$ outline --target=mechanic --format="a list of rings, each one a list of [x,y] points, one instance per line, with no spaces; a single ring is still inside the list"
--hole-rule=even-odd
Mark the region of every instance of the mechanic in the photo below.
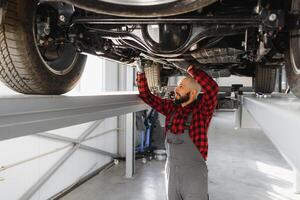
[[[175,89],[175,100],[163,99],[154,95],[149,90],[145,74],[143,65],[137,62],[137,84],[141,99],[159,112],[166,116],[166,139],[165,141],[167,153],[166,170],[166,191],[168,200],[208,200],[208,172],[206,164],[208,145],[207,131],[217,102],[218,85],[213,79],[202,70],[191,64],[186,63],[179,67],[189,74],[180,81]]]

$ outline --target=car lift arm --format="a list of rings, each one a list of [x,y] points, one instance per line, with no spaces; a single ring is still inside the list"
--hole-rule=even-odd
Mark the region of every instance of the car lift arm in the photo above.
[[[8,139],[27,135],[60,128],[83,123],[107,118],[133,112],[147,109],[149,107],[141,101],[136,93],[128,93],[124,94],[115,94],[91,96],[29,96],[19,95],[0,98],[0,103],[1,107],[0,114],[0,140]]]

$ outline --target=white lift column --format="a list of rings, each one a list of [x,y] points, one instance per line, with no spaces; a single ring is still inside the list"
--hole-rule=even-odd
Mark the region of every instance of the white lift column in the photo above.
[[[295,174],[295,192],[298,193],[300,192],[300,178],[299,174],[300,170],[300,156],[299,152],[300,140],[300,99],[299,99],[292,95],[276,94],[271,97],[265,98],[260,98],[253,96],[243,96],[243,107],[248,110],[254,119],[263,130],[286,160],[293,167]]]

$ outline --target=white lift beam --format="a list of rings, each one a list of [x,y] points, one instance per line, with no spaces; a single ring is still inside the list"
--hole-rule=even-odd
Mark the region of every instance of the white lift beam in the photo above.
[[[0,97],[0,103],[1,107],[0,112],[0,140],[3,140],[17,137],[41,132],[60,128],[83,123],[102,119],[147,109],[147,105],[143,103],[136,93],[115,93],[92,96],[30,96],[20,95],[4,97]]]
[[[106,93],[101,95],[91,96],[32,96],[20,95],[4,97],[0,97],[0,140],[8,139],[33,134],[40,137],[44,137],[49,139],[70,142],[73,147],[60,159],[24,193],[20,199],[30,199],[37,191],[78,148],[112,157],[118,156],[117,155],[92,147],[82,144],[85,141],[89,139],[88,137],[96,127],[98,127],[104,119],[129,113],[133,113],[142,110],[148,109],[148,107],[138,96],[136,92],[131,92],[119,93]],[[95,121],[78,139],[74,139],[49,133],[45,131],[71,126],[91,121]],[[127,131],[127,127],[125,127],[126,131],[126,177],[129,178],[133,176],[134,170],[134,132],[131,130]],[[134,124],[134,115],[127,115],[129,123]],[[99,135],[107,134],[105,131]]]
[[[299,99],[292,95],[276,94],[271,97],[267,98],[258,98],[254,96],[243,96],[243,106],[252,116],[257,123],[263,130],[286,160],[294,169],[296,179],[295,180],[295,192],[299,193],[300,189],[300,179],[299,181],[300,163],[299,149],[300,139],[300,99]]]

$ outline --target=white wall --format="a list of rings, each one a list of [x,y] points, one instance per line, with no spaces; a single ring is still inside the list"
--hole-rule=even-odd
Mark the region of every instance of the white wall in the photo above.
[[[243,84],[244,87],[252,87],[252,77],[246,77],[231,75],[233,76],[227,77],[225,77],[217,78],[216,81],[217,82],[219,86],[231,86],[233,84]]]
[[[42,176],[60,159],[73,147],[67,142],[57,141],[39,137],[40,136],[33,135],[2,141],[0,141],[0,200],[11,200],[18,199]],[[84,150],[78,149],[71,156],[32,197],[31,199],[38,200],[46,199],[56,194],[62,190],[68,187],[87,174],[111,161],[110,157]],[[66,95],[72,95],[78,93],[90,93],[97,94],[107,91],[118,91],[120,87],[118,80],[119,75],[118,64],[109,61],[103,60],[93,56],[89,56],[85,70],[79,85]],[[107,119],[94,130],[89,137],[111,129],[111,132],[102,136],[92,139],[83,143],[84,144],[110,152],[117,153],[118,147],[119,132],[117,130],[119,121],[117,116]],[[94,123],[92,122],[75,126],[49,131],[49,133],[76,139]],[[0,85],[0,94],[6,94],[15,93]],[[133,69],[125,69],[126,73],[131,70]],[[25,159],[33,159],[28,161]]]

